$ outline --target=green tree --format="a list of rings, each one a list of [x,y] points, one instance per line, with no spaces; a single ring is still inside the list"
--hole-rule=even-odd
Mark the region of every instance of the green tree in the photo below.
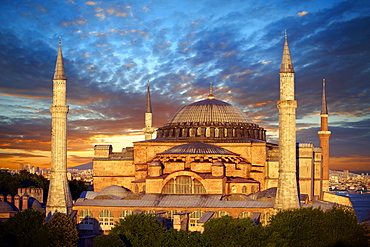
[[[279,212],[271,218],[270,226],[267,227],[271,235],[277,237],[281,242],[281,246],[301,246],[299,247],[310,246],[321,247],[328,246],[368,246],[365,229],[357,223],[357,217],[353,212],[343,208],[335,207],[324,212],[320,209],[308,208],[304,208]]]
[[[47,233],[49,241],[49,245],[59,247],[76,246],[78,239],[78,232],[76,226],[68,215],[61,213],[56,213],[51,217],[50,222],[46,223]]]
[[[161,241],[161,246],[166,247],[170,247],[175,246],[179,247],[198,246],[204,246],[204,243],[201,232],[190,232],[182,230],[176,231],[178,230],[170,229],[165,231],[165,235],[162,242]]]
[[[101,235],[94,238],[94,241],[93,246],[96,247],[124,247],[126,246],[119,236],[114,234],[109,234],[111,235]]]
[[[265,228],[260,225],[254,225],[253,220],[249,218],[241,219],[234,219],[230,216],[224,216],[220,218],[215,218],[205,223],[204,228],[203,236],[206,246],[213,246],[217,243],[217,246],[266,246],[267,236]]]
[[[3,227],[3,237],[2,241],[4,246],[33,246],[33,237],[40,227],[42,227],[45,218],[45,214],[44,212],[32,209],[26,209],[25,211],[21,212],[10,218],[4,223]]]
[[[13,195],[13,196],[17,194],[17,189],[21,187],[21,186],[20,182],[15,179],[14,178],[10,173],[6,172],[0,172],[0,194],[6,196],[9,194]]]
[[[88,190],[88,186],[86,185],[84,181],[80,180],[72,179],[74,180],[69,181],[69,187],[71,192],[72,198],[73,200],[77,200],[82,192]]]
[[[110,234],[119,235],[124,242],[127,246],[162,246],[161,243],[163,241],[165,230],[165,228],[159,220],[154,216],[150,214],[146,214],[142,213],[128,216],[118,222],[116,222],[115,226],[111,229]]]

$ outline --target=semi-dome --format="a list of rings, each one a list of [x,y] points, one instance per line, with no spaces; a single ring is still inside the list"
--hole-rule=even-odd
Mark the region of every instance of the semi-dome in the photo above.
[[[179,111],[175,114],[169,123],[171,124],[182,123],[213,123],[217,124],[222,123],[249,123],[253,124],[253,121],[242,111],[238,108],[226,102],[220,100],[214,99],[206,99],[191,104],[184,107]]]
[[[258,140],[265,141],[265,130],[256,124],[240,109],[226,102],[215,99],[211,93],[208,98],[191,104],[184,107],[173,116],[169,123],[157,130],[157,140],[177,140],[181,141],[186,140],[208,142],[214,142]]]
[[[130,190],[127,189],[121,186],[116,185],[112,185],[104,188],[99,192],[99,195],[111,195],[124,198],[125,197],[130,193]]]
[[[9,203],[2,201],[0,201],[0,213],[6,213],[14,211],[12,207]]]
[[[159,153],[159,155],[164,154],[197,154],[216,155],[235,155],[239,156],[239,155],[232,152],[223,148],[213,145],[205,143],[199,142],[192,142],[190,143],[184,144],[173,147],[161,153]]]

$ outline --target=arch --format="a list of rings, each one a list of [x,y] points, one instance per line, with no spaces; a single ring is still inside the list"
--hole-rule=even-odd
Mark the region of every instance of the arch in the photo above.
[[[248,187],[244,186],[242,188],[242,193],[245,194],[247,193],[247,188]]]
[[[112,212],[108,210],[104,210],[99,213],[99,222],[103,230],[110,230],[114,224],[114,218]]]
[[[124,210],[126,211],[122,211],[120,214],[119,218],[122,219],[123,219],[128,216],[133,214],[132,210]]]
[[[224,211],[220,211],[215,214],[215,218],[220,218],[224,216],[230,216],[230,214],[228,212]]]
[[[205,188],[204,187],[200,181],[190,176],[180,176],[173,178],[170,180],[163,186],[162,193],[167,194],[205,194],[206,192]]]
[[[252,214],[251,212],[242,212],[240,213],[238,218],[240,219],[247,218],[251,218]]]
[[[203,215],[205,213],[201,211],[195,211],[191,213],[189,217],[189,226],[192,227],[196,227],[198,225],[197,222]],[[191,230],[190,228],[189,230]]]
[[[80,224],[83,224],[87,225],[85,224],[92,225],[93,223],[93,216],[91,211],[87,209],[83,209],[82,212],[81,210],[79,216]]]
[[[135,193],[139,193],[139,187],[136,183],[135,188]]]
[[[172,219],[174,218],[174,214],[178,213],[178,211],[176,210],[171,211],[167,212],[167,218]]]

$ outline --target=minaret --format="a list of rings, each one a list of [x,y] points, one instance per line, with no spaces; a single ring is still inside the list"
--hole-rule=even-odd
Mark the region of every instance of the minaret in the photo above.
[[[296,111],[297,103],[294,97],[294,71],[289,49],[288,44],[287,36],[285,32],[284,47],[280,72],[280,99],[277,104],[279,111],[279,177],[276,198],[274,208],[279,210],[300,208],[298,195],[296,172]]]
[[[52,115],[52,133],[51,140],[52,144],[51,151],[51,173],[48,197],[46,208],[47,219],[56,212],[70,214],[72,206],[72,200],[67,178],[67,132],[66,128],[67,120],[67,115],[69,108],[66,104],[66,83],[67,81],[64,68],[61,41],[59,41],[58,53],[54,75],[53,82],[53,105],[49,108]]]
[[[145,123],[145,128],[143,129],[145,136],[145,140],[149,140],[152,139],[152,135],[154,132],[154,130],[152,126],[152,109],[151,105],[150,88],[150,84],[148,80],[147,95],[146,100],[146,104]]]
[[[330,146],[329,141],[331,133],[332,132],[328,130],[328,112],[327,108],[326,91],[326,84],[325,79],[323,79],[322,88],[322,104],[320,116],[321,120],[321,129],[318,133],[320,141],[320,146],[322,149],[322,163],[321,161],[322,170],[321,168],[322,173],[321,194],[321,198],[323,198],[323,191],[328,191],[329,189],[329,150]]]

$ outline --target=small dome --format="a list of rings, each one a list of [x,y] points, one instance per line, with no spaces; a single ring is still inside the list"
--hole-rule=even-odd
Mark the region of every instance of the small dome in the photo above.
[[[220,147],[213,145],[200,142],[193,142],[189,143],[173,147],[169,149],[164,152],[158,154],[205,154],[210,155],[214,154],[221,155],[235,155],[239,156],[239,155]]]
[[[12,207],[9,203],[2,201],[0,201],[0,213],[5,213],[14,211]]]
[[[130,190],[127,189],[121,186],[116,185],[112,185],[104,188],[99,192],[99,195],[112,195],[124,198],[125,197],[130,193]]]
[[[210,122],[217,123],[254,123],[243,111],[236,107],[230,104],[220,100],[214,99],[206,99],[191,104],[184,107],[174,115],[169,124],[186,123],[193,123],[197,122],[202,123],[206,123]]]

